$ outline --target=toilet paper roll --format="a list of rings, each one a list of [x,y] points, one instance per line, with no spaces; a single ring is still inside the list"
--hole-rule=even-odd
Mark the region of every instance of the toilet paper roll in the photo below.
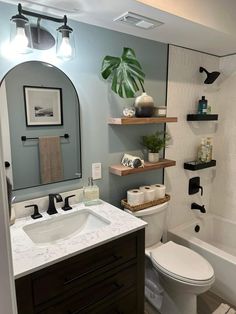
[[[155,200],[162,198],[166,197],[165,196],[165,193],[166,189],[165,185],[159,184],[153,184],[155,185],[151,185],[151,189],[152,187],[155,191]]]
[[[134,206],[139,205],[144,203],[144,194],[141,190],[137,189],[131,189],[133,190],[128,190],[127,193],[127,202],[130,204],[128,205]]]
[[[144,201],[147,202],[153,201],[155,198],[155,189],[154,189],[150,186],[142,186],[138,189],[144,193]]]

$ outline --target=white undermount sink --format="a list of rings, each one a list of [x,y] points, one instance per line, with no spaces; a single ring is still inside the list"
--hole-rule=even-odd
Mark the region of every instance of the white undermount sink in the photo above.
[[[94,231],[103,227],[110,224],[108,220],[95,213],[89,209],[83,209],[75,212],[56,215],[50,217],[50,219],[45,220],[36,222],[25,226],[23,228],[24,231],[34,243],[40,244],[54,242],[59,240],[64,239],[70,236],[79,234],[79,235]]]

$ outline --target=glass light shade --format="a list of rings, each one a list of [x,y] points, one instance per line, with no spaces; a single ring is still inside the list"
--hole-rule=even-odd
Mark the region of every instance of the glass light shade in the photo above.
[[[19,18],[13,18],[11,21],[11,28],[10,43],[10,47],[12,51],[18,53],[23,54],[32,52],[32,42],[30,26],[29,22],[23,19]]]
[[[73,30],[67,30],[69,29],[64,30],[61,28],[60,27],[57,31],[57,36],[56,51],[57,57],[63,60],[67,61],[73,59],[75,56],[75,50],[74,37],[72,31]]]

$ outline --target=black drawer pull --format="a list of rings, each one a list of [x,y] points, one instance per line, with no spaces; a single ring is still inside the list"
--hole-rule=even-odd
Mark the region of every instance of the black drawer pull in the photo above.
[[[120,289],[123,288],[124,285],[117,282],[113,283],[113,284],[118,291]]]
[[[110,292],[110,296],[111,295],[114,293],[115,293],[124,287],[124,284],[121,284],[117,282],[112,282],[114,283],[110,283],[112,284],[110,285],[114,287],[113,291]],[[68,309],[67,314],[77,314],[83,309],[79,308],[81,309],[73,310],[69,310]],[[104,296],[95,302],[99,302],[107,298],[107,295]],[[123,314],[122,312],[118,312],[116,313]],[[90,305],[89,303],[86,307]]]
[[[122,256],[118,256],[115,254],[111,255],[111,257],[112,260],[107,261],[107,260],[99,265],[96,266],[96,267],[89,270],[88,271],[78,275],[72,278],[68,277],[65,277],[64,281],[64,285],[67,285],[85,276],[106,266],[110,264],[118,261],[124,257]]]

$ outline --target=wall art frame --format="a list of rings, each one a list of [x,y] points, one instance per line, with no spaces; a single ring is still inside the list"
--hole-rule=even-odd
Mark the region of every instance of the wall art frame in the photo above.
[[[53,87],[33,86],[28,86],[24,85],[23,88],[24,95],[25,111],[26,123],[27,127],[40,126],[58,126],[63,125],[62,95],[62,88]]]

